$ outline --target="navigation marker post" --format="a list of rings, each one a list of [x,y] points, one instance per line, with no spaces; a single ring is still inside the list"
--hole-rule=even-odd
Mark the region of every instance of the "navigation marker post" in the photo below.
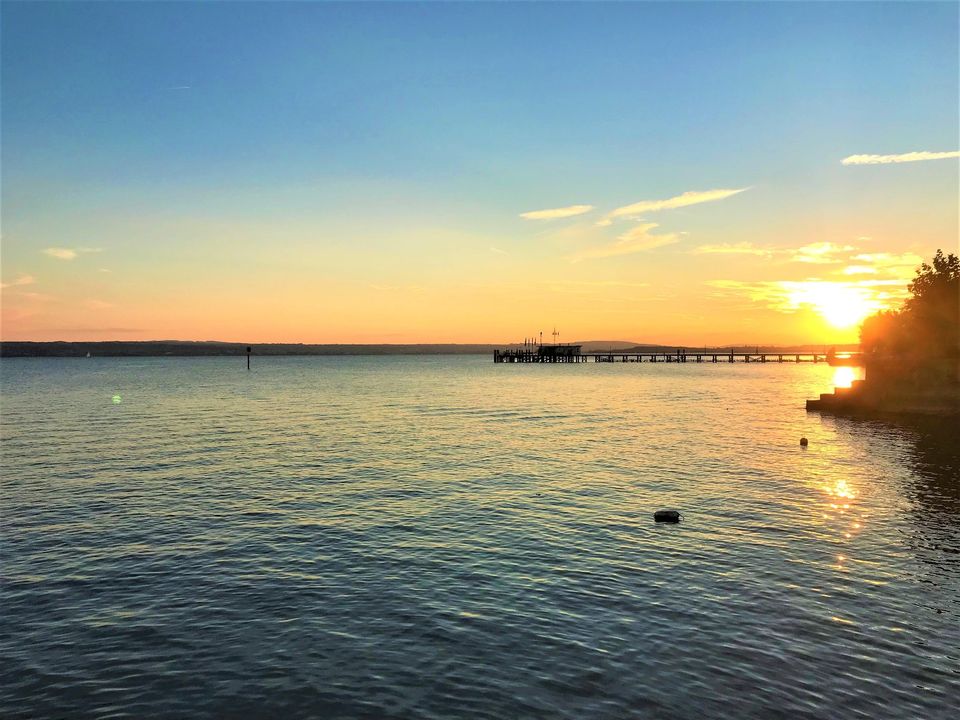
[[[247,354],[247,370],[250,371],[250,356],[252,351],[252,347],[251,346],[247,346],[246,350]]]

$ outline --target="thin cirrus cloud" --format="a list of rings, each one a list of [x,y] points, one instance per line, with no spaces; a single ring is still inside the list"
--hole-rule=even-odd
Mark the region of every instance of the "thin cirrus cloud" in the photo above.
[[[933,152],[927,151],[917,151],[908,153],[884,155],[872,154],[861,154],[853,155],[843,158],[841,162],[842,165],[865,165],[892,164],[934,160],[954,158],[960,157],[960,151]]]
[[[8,283],[0,283],[0,288],[6,288],[13,287],[30,285],[35,283],[35,278],[30,275],[21,275],[14,280]]]
[[[51,247],[43,250],[43,253],[56,259],[69,261],[77,258],[80,254],[97,253],[102,252],[102,248],[93,248],[87,247],[73,248]]]
[[[520,214],[520,217],[529,220],[550,220],[571,217],[587,213],[594,209],[594,205],[575,205],[563,207],[526,212]]]
[[[654,234],[650,231],[658,227],[658,223],[644,223],[620,235],[615,242],[607,245],[586,249],[569,257],[570,262],[577,262],[588,259],[593,259],[632,254],[675,243],[681,239],[677,233]]]
[[[704,245],[697,247],[690,251],[691,254],[738,254],[762,256],[771,256],[773,252],[769,249],[756,246],[748,242],[741,242],[739,243]]]
[[[707,202],[711,202],[725,199],[746,191],[751,188],[740,188],[738,189],[716,189],[704,191],[689,191],[670,198],[659,200],[645,200],[615,209],[606,215],[598,224],[609,225],[614,219],[624,217],[636,217],[644,213],[678,208]]]
[[[816,264],[829,264],[843,262],[839,255],[855,250],[853,246],[846,245],[842,246],[827,242],[817,242],[800,247],[793,251],[792,261],[797,262]]]

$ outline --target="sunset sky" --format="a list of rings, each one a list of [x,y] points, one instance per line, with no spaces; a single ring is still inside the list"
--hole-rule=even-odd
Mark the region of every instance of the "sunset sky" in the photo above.
[[[958,241],[958,4],[354,4],[2,3],[2,333],[3,340],[210,339],[255,342],[508,342],[558,327],[561,340],[618,339],[685,345],[854,341],[863,315],[900,300],[915,267],[939,248],[956,253]]]

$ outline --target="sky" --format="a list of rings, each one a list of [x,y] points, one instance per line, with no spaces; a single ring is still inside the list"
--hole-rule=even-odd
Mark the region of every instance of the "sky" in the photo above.
[[[955,3],[571,3],[567,4],[245,3],[1,3],[2,340],[122,340],[177,339],[312,343],[511,342],[559,330],[559,341],[602,339],[691,345],[855,342],[864,315],[900,303],[916,266],[938,249],[958,250],[959,6]]]

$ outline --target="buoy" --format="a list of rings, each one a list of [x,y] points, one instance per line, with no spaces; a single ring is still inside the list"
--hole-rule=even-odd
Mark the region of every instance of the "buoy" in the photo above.
[[[676,510],[659,510],[654,513],[654,518],[656,522],[665,522],[676,523],[680,522],[681,516],[680,512]]]
[[[801,437],[800,440],[800,445],[804,447],[808,446],[808,439],[805,437]]]

